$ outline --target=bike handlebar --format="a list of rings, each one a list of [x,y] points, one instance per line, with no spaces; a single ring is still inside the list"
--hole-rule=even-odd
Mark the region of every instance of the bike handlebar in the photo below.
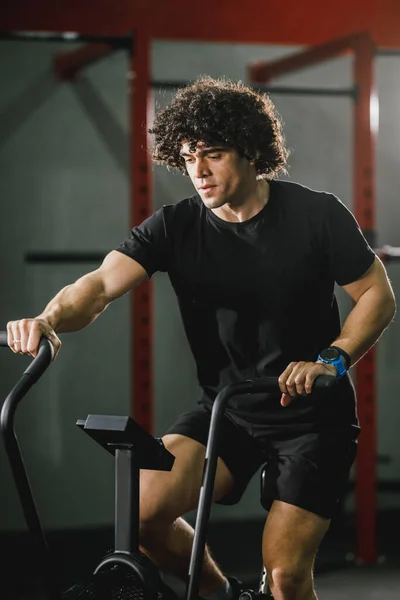
[[[238,393],[248,393],[279,392],[279,388],[278,377],[274,376],[272,377],[268,377],[252,380],[246,380],[246,381],[228,385],[224,390],[221,390],[220,395],[225,391],[230,395]],[[332,388],[336,383],[336,378],[332,376],[318,376],[314,382],[313,389],[325,389]],[[231,387],[235,385],[235,389]]]
[[[228,385],[219,392],[214,401],[211,414],[211,418],[205,457],[205,465],[200,493],[194,532],[194,537],[189,568],[189,573],[184,600],[193,600],[198,597],[198,593],[204,552],[206,541],[206,536],[211,507],[217,466],[218,454],[219,431],[225,408],[230,398],[236,394],[246,394],[268,392],[279,392],[278,377],[269,377],[260,379],[234,383]],[[337,379],[333,376],[318,376],[314,382],[313,388],[327,391],[337,385]]]
[[[218,454],[218,431],[225,407],[229,399],[236,394],[250,394],[272,392],[279,393],[279,386],[278,377],[268,377],[233,383],[228,385],[219,392],[213,404],[206,454],[205,467],[199,500],[193,545],[189,570],[189,577],[186,590],[185,600],[191,600],[197,596],[200,575],[206,537],[206,529],[209,518],[212,499],[212,489],[214,484]],[[46,338],[42,338],[39,345],[38,354],[29,365],[18,382],[8,395],[3,405],[0,416],[0,428],[3,435],[5,445],[12,467],[17,488],[21,499],[24,499],[23,509],[29,529],[36,537],[41,546],[45,559],[50,560],[46,540],[41,525],[21,456],[14,430],[14,415],[18,404],[51,364],[54,354],[53,344]],[[328,390],[337,384],[337,379],[332,376],[319,376],[314,383],[314,388],[322,390]],[[53,581],[49,580],[48,585],[49,597],[58,599],[59,595]],[[7,332],[0,330],[0,346],[7,346]]]
[[[16,486],[21,502],[23,511],[28,528],[36,543],[40,566],[47,565],[44,569],[44,580],[48,597],[54,600],[62,600],[55,578],[53,561],[49,551],[36,506],[14,429],[14,417],[18,404],[46,370],[54,358],[54,347],[47,338],[42,338],[40,342],[37,355],[28,366],[20,379],[8,395],[2,407],[0,415],[0,427]],[[7,346],[7,332],[0,331],[0,346]]]
[[[1,411],[0,420],[1,430],[6,439],[10,434],[10,430],[13,425],[13,417],[18,404],[30,389],[42,375],[51,363],[54,356],[54,348],[50,341],[46,338],[42,338],[40,342],[37,356],[31,362],[24,372],[21,378],[6,398]],[[7,332],[0,332],[0,346],[7,346]]]

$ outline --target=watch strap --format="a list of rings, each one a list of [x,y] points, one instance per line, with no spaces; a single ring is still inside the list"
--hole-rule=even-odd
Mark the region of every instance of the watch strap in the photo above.
[[[341,348],[337,346],[331,346],[329,347],[334,348],[342,355],[346,362],[346,366],[347,370],[350,368],[351,364],[351,359],[348,353]]]
[[[345,375],[347,371],[346,360],[339,348],[331,345],[328,349],[327,347],[326,350],[331,349],[335,349],[338,355],[338,357],[334,359],[328,359],[322,357],[323,351],[318,355],[317,361],[327,364],[331,364],[336,368],[337,374],[337,379],[341,379]]]

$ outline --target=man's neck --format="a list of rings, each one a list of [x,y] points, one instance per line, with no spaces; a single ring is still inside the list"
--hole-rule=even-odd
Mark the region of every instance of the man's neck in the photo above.
[[[256,188],[253,194],[248,197],[243,203],[238,205],[230,204],[226,204],[219,208],[211,209],[216,216],[223,220],[231,222],[243,222],[248,220],[257,215],[262,210],[269,200],[270,194],[270,185],[268,181],[263,179],[257,180]]]

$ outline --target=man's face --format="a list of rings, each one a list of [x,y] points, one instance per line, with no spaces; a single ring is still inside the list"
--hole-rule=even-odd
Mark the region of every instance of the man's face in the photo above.
[[[256,176],[254,165],[245,158],[240,156],[235,149],[224,146],[207,147],[199,143],[194,153],[190,151],[189,144],[183,142],[180,154],[185,162],[187,171],[204,204],[209,208],[215,209],[227,204],[235,206],[243,203],[255,184]]]

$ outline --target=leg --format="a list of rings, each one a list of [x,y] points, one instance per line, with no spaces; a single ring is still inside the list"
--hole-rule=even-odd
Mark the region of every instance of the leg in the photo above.
[[[276,500],[273,503],[264,528],[262,548],[263,552],[263,560],[267,570],[269,584],[275,600],[317,600],[313,583],[313,565],[318,548],[329,527],[330,520],[290,504]]]
[[[140,482],[141,491],[140,512],[140,535],[142,550],[160,567],[186,582],[193,539],[193,528],[180,517],[197,507],[204,464],[205,448],[202,444],[183,435],[171,434],[163,438],[164,445],[175,457],[175,463],[172,472],[142,471]],[[210,595],[224,583],[224,577],[206,548],[203,569],[203,576],[200,588],[200,595]],[[233,477],[223,461],[218,459],[216,478],[213,499],[218,500],[230,492],[233,487]]]
[[[330,519],[335,512],[338,501],[343,494],[351,466],[355,456],[356,446],[352,431],[347,427],[333,429],[324,429],[299,435],[272,439],[268,463],[262,491],[265,508],[271,507],[266,524],[263,539],[263,556],[273,595],[276,600],[316,600],[312,574],[315,557],[319,546],[330,524]]]

